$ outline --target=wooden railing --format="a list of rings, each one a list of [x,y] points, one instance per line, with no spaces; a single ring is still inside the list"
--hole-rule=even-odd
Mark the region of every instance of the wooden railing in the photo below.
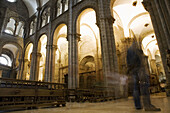
[[[23,108],[27,108],[43,106],[61,106],[59,105],[65,106],[66,102],[65,101],[65,84],[57,83],[40,82],[36,81],[32,81],[20,80],[12,79],[0,78],[0,110],[8,109]]]

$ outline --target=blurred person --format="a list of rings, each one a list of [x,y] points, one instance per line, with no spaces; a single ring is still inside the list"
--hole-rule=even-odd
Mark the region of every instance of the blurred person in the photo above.
[[[146,74],[145,66],[144,61],[145,63],[145,60],[143,52],[139,47],[137,43],[137,41],[133,40],[133,43],[129,49],[128,48],[127,55],[127,63],[128,69],[127,73],[132,76],[133,82],[133,95],[135,107],[137,109],[142,109],[142,107],[140,97],[140,92],[142,97],[143,102],[143,106],[146,112],[147,111],[161,111],[161,109],[159,108],[157,108],[153,105],[151,103],[149,89],[149,75]]]
[[[114,90],[114,94],[113,94],[115,98],[115,99],[119,99],[120,97],[120,74],[119,74],[115,72],[115,73],[108,74],[106,80],[107,78],[106,82],[107,80],[107,87],[112,87],[113,89],[111,90]]]
[[[128,96],[128,89],[127,91],[128,85],[128,77],[125,75],[121,75],[120,80],[120,89],[121,95],[123,98],[127,98]]]

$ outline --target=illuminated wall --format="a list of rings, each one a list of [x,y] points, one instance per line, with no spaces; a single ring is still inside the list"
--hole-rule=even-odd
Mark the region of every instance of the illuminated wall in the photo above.
[[[58,26],[55,31],[54,36],[54,45],[58,46],[57,47],[55,54],[55,76],[54,78],[56,82],[63,83],[64,81],[64,75],[67,74],[68,74],[68,42],[66,38],[67,36],[67,26],[64,24],[62,24]]]
[[[78,52],[79,52],[78,56],[79,61],[79,65],[80,87],[87,87],[85,88],[95,85],[96,81],[96,75],[99,75],[99,69],[101,69],[101,65],[99,65],[100,60],[101,56],[101,49],[100,42],[99,29],[97,25],[96,24],[96,14],[94,10],[89,8],[85,10],[79,15],[77,22],[77,33],[81,35],[80,38],[78,45]],[[95,84],[92,84],[93,83]]]
[[[30,78],[30,73],[31,63],[31,59],[33,47],[33,45],[31,42],[27,47],[25,51],[25,55],[24,64],[24,68],[23,77],[24,75],[23,79],[29,80]]]
[[[38,77],[38,81],[43,81],[44,80],[45,72],[45,68],[46,54],[46,50],[47,40],[47,36],[46,35],[42,35],[40,39],[39,38],[38,47],[38,52],[39,52],[37,60],[39,63],[39,70]]]

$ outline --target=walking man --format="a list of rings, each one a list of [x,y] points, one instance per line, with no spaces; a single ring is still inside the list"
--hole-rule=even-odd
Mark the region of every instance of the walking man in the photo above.
[[[150,94],[148,89],[149,87],[149,75],[146,74],[145,64],[144,63],[145,61],[143,51],[139,49],[137,42],[134,39],[133,43],[129,49],[128,48],[127,54],[127,58],[128,74],[132,76],[133,80],[133,96],[136,110],[137,109],[142,109],[142,107],[140,97],[140,92],[142,97],[143,102],[143,106],[146,112],[147,111],[161,111],[161,109],[160,108],[156,108],[155,106],[151,104],[150,98]]]

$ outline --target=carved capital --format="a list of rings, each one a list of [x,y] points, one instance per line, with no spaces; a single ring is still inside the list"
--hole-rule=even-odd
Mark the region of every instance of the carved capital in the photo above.
[[[113,24],[115,20],[111,15],[106,17],[100,18],[100,20],[108,21],[110,24]],[[95,24],[98,26],[101,24],[98,22]]]
[[[80,38],[81,34],[77,33],[73,34],[68,34],[68,36],[72,36],[78,40],[79,42],[80,40]],[[69,41],[69,37],[65,37],[67,38],[67,41]]]
[[[79,42],[80,40],[80,36],[82,35],[78,33],[74,34],[77,36],[74,37],[76,37]]]
[[[46,48],[53,49],[58,49],[57,45],[46,45]]]
[[[30,54],[37,56],[37,57],[41,57],[43,55],[41,53],[37,52],[33,52]]]

